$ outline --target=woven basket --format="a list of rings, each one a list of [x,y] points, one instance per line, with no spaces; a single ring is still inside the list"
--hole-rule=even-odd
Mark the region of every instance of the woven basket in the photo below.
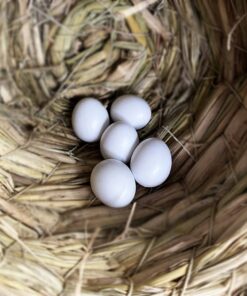
[[[170,0],[95,0],[6,0],[0,2],[0,76],[0,245],[1,249],[0,296],[88,296],[154,295],[165,296],[203,296],[246,295],[247,287],[247,21],[247,1],[213,0]],[[121,209],[114,209],[104,206],[93,196],[89,184],[90,171],[101,159],[98,144],[87,145],[76,138],[71,129],[71,111],[80,98],[90,96],[98,97],[107,107],[118,95],[130,93],[144,97],[152,108],[153,116],[148,126],[140,132],[141,139],[154,135],[167,142],[173,153],[173,171],[167,182],[158,188],[151,190],[139,187],[134,201],[131,206]]]

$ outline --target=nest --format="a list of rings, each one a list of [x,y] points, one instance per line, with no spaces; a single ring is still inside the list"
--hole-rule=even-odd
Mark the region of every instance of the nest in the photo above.
[[[247,6],[245,0],[233,1],[102,0],[64,1],[19,0],[1,2],[0,37],[0,210],[0,242],[1,249],[0,296],[55,296],[80,295],[119,296],[123,295],[198,296],[244,295],[247,281],[247,79]],[[74,136],[70,121],[72,108],[81,97],[95,96],[108,106],[117,96],[126,93],[136,94],[145,98],[152,108],[153,116],[148,126],[140,132],[140,138],[156,136],[168,143],[173,155],[173,171],[167,182],[158,188],[151,190],[139,187],[133,205],[122,209],[113,209],[103,205],[93,196],[89,184],[90,171],[101,159],[97,145],[85,145]]]

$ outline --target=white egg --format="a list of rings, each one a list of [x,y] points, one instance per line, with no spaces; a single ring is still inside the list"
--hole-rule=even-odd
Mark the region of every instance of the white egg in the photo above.
[[[111,207],[117,208],[124,207],[131,203],[135,195],[136,189],[136,185],[134,177],[129,168],[125,164],[120,161],[113,159],[108,159],[102,161],[95,166],[92,172],[90,180],[92,190],[96,197],[102,201],[105,204]]]
[[[113,120],[114,121],[123,121],[129,124],[135,128],[136,129],[140,129],[147,125],[151,118],[151,109],[147,102],[143,99],[137,96],[133,95],[124,95],[119,97],[113,102],[110,112]]]
[[[109,124],[109,117],[108,113],[106,109],[101,102],[96,99],[92,98],[86,98],[79,101],[75,107],[72,114],[72,123],[73,129],[78,138],[86,142],[94,142],[99,140],[102,134],[106,128]]]
[[[131,158],[130,167],[136,181],[141,185],[145,187],[153,187],[157,186],[161,184],[166,180],[170,173],[172,164],[172,160],[171,153],[168,147],[162,140],[155,138],[149,138],[140,143],[135,149]]]
[[[128,162],[135,148],[139,142],[138,135],[136,131],[133,127],[126,123],[118,121],[112,124],[105,130],[101,138],[100,143],[100,148],[102,156],[106,159],[115,159],[119,160],[123,162]]]

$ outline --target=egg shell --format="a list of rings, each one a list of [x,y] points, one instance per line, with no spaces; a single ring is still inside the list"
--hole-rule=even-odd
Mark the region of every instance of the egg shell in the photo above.
[[[74,131],[78,138],[86,142],[95,142],[99,140],[102,134],[106,128],[109,124],[109,117],[108,113],[106,109],[101,102],[94,98],[86,98],[79,101],[75,107],[72,114],[72,126]]]
[[[131,203],[135,195],[136,189],[136,185],[134,177],[129,168],[125,164],[120,161],[113,159],[108,159],[102,161],[95,166],[92,172],[90,180],[92,190],[96,197],[102,201],[106,205],[116,208],[124,207]]]
[[[114,123],[107,127],[102,136],[100,142],[100,148],[102,155],[106,160],[110,158],[119,160],[123,162],[128,162],[135,148],[139,142],[138,134],[134,128],[128,124],[120,121]]]
[[[110,112],[112,120],[115,121],[123,121],[129,124],[135,128],[136,129],[140,129],[147,125],[151,118],[151,109],[147,102],[143,99],[140,97],[133,95],[125,95],[118,97],[113,103]]]
[[[136,182],[145,187],[153,187],[157,186],[161,184],[166,180],[170,173],[172,164],[172,159],[170,150],[166,144],[161,140],[157,138],[149,138],[140,143],[135,149],[131,158],[130,167],[133,174],[135,178]]]

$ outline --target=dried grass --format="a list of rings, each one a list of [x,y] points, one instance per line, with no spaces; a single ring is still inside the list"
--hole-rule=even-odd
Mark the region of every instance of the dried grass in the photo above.
[[[246,72],[247,66],[247,1],[142,1],[136,0],[32,1],[1,1],[0,36],[0,210],[0,241],[1,245],[0,296],[87,295],[115,296],[122,295],[197,296],[244,295],[247,283],[247,84]],[[91,169],[100,159],[97,145],[86,145],[79,142],[72,133],[70,121],[71,110],[79,98],[90,95],[98,97],[107,105],[119,94],[128,92],[144,96],[152,107],[153,119],[141,133],[141,137],[157,135],[171,146],[174,161],[173,172],[167,183],[151,191],[139,187],[134,205],[121,209],[112,209],[104,206],[93,196],[88,183]]]

